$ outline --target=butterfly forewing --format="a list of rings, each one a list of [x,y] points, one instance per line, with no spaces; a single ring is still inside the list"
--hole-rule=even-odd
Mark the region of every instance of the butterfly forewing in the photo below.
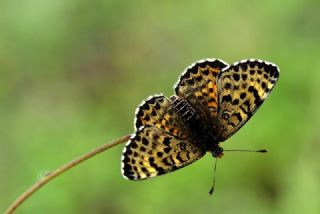
[[[132,137],[124,149],[122,159],[122,173],[125,178],[132,180],[137,180],[144,179],[168,173],[185,166],[197,160],[203,156],[205,152],[201,145],[176,137],[163,130],[153,126],[142,126]]]
[[[246,123],[267,97],[273,88],[279,76],[279,71],[276,65],[258,60],[247,60],[235,64],[224,70],[218,75],[218,94],[219,100],[218,116],[217,120],[219,123],[219,137],[220,141],[224,141],[238,130]]]

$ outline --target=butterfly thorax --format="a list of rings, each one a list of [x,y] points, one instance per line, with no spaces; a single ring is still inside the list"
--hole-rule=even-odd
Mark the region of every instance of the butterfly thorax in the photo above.
[[[181,97],[175,96],[170,97],[172,107],[175,112],[180,118],[183,122],[183,124],[188,131],[191,139],[200,144],[204,146],[204,150],[212,153],[220,154],[220,150],[218,144],[217,139],[211,126],[206,123],[204,118],[203,118],[197,113],[196,109],[189,104],[187,100]]]

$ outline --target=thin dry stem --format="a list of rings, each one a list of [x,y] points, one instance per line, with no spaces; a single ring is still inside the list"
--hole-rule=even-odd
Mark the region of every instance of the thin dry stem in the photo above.
[[[120,138],[109,143],[103,145],[77,158],[73,160],[58,168],[52,172],[47,174],[38,181],[33,185],[18,198],[13,202],[5,212],[5,214],[11,214],[27,199],[34,193],[40,189],[43,186],[56,177],[70,169],[90,158],[96,155],[117,145],[125,142],[129,140],[130,136],[131,135],[127,135]]]

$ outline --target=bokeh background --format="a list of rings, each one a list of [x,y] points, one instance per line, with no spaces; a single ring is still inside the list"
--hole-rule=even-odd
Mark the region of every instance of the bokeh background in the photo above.
[[[227,149],[266,148],[270,150],[269,154],[227,153],[218,163],[216,189],[213,197],[207,196],[212,179],[214,161],[210,155],[191,165],[172,174],[141,182],[127,181],[121,177],[120,168],[121,145],[95,157],[58,178],[34,194],[16,213],[222,213],[320,213],[320,140],[319,136],[320,116],[320,22],[320,1],[285,1],[271,0],[267,1],[205,0],[166,1],[70,0],[0,0],[0,213],[4,210],[15,198],[44,174],[70,160],[102,144],[132,132],[135,107],[144,99],[150,95],[161,92],[168,96],[173,93],[172,87],[183,69],[197,59],[218,57],[230,63],[246,58],[259,58],[276,63],[281,69],[280,79],[274,91],[257,113],[236,135],[222,145]]]

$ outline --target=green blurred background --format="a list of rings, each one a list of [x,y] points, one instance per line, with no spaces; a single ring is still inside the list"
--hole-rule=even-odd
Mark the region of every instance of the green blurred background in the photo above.
[[[39,191],[18,209],[17,213],[222,213],[320,213],[320,140],[319,136],[320,116],[319,106],[320,102],[320,4],[318,0],[310,1],[293,0],[289,1],[216,1],[210,0],[160,1],[139,1],[97,0],[91,1],[63,0],[1,0],[0,5],[0,176],[0,213],[4,210],[15,198],[44,174],[66,162],[106,142],[132,132],[135,107],[144,99],[150,95],[161,92],[168,96],[173,93],[172,86],[184,68],[196,60],[217,57],[231,63],[246,58],[259,58],[273,62],[281,68],[280,80],[274,91],[257,113],[241,130],[222,146],[227,149],[266,148],[272,151],[267,154],[228,153],[218,162],[216,191],[213,197],[208,197],[214,162],[210,155],[191,165],[172,174],[141,182],[134,182],[123,179],[120,172],[120,158],[123,145],[101,154],[63,175]]]

